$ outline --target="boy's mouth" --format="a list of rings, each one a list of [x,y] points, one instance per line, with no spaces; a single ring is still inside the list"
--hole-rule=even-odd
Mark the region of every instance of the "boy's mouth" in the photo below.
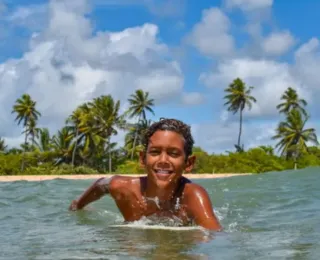
[[[162,175],[169,175],[173,173],[174,172],[170,170],[156,169],[153,171],[157,174]]]
[[[163,181],[167,181],[171,176],[173,176],[172,174],[175,172],[171,170],[155,169],[154,172],[157,178],[158,179]]]

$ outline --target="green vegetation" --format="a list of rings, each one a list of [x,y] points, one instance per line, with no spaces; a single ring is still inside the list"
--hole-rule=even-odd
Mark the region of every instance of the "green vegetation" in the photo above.
[[[0,175],[46,175],[116,173],[126,174],[135,173],[144,173],[138,162],[139,151],[143,149],[142,143],[143,135],[152,122],[147,116],[147,113],[154,114],[154,100],[149,97],[149,93],[138,90],[128,98],[129,107],[126,112],[120,114],[120,101],[115,100],[109,95],[103,95],[79,106],[66,119],[65,125],[56,133],[52,135],[47,128],[39,128],[37,123],[42,114],[36,109],[36,102],[27,94],[22,95],[13,106],[12,112],[18,125],[23,127],[22,132],[25,136],[24,143],[18,148],[8,148],[4,139],[0,137]],[[315,129],[304,127],[310,117],[306,111],[307,102],[299,97],[294,89],[288,88],[281,98],[281,103],[277,107],[282,118],[275,132],[273,139],[278,141],[275,147],[267,146],[260,146],[246,151],[241,143],[242,125],[245,108],[251,109],[253,103],[259,102],[250,94],[254,87],[247,87],[241,79],[237,78],[226,88],[225,105],[229,111],[235,114],[239,112],[239,133],[235,151],[222,154],[209,154],[199,147],[194,147],[193,153],[198,157],[193,173],[259,173],[320,165],[320,151]],[[126,131],[124,146],[120,147],[115,143],[111,142],[111,137],[117,134],[118,129]],[[128,123],[128,119],[136,119],[136,123]],[[274,150],[278,148],[279,154]]]

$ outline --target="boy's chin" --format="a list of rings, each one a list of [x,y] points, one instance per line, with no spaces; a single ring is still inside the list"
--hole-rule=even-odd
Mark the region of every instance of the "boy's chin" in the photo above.
[[[173,173],[167,173],[169,174],[161,173],[154,173],[155,176],[157,180],[165,181],[169,181],[177,174]]]
[[[154,179],[158,182],[158,181],[162,183],[170,183],[180,178],[182,174],[176,173],[158,173],[152,172],[152,175]]]

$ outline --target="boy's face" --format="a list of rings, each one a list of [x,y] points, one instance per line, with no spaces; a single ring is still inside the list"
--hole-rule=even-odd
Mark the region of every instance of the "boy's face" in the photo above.
[[[195,158],[191,155],[186,161],[186,156],[184,148],[185,142],[184,138],[179,134],[173,131],[167,131],[157,130],[150,138],[148,147],[146,153],[141,153],[140,158],[141,163],[145,168],[148,174],[148,177],[152,179],[157,183],[168,184],[168,183],[177,181],[181,176],[184,171],[190,172],[192,169],[194,164]]]

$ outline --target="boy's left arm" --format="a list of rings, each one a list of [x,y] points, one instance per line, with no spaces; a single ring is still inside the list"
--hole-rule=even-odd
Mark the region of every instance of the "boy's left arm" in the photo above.
[[[188,215],[194,219],[196,224],[205,228],[216,231],[221,231],[222,227],[220,224],[218,219],[214,213],[211,201],[208,194],[204,188],[199,185],[193,183],[191,184],[185,186],[187,186],[184,193],[185,202],[187,207]]]

